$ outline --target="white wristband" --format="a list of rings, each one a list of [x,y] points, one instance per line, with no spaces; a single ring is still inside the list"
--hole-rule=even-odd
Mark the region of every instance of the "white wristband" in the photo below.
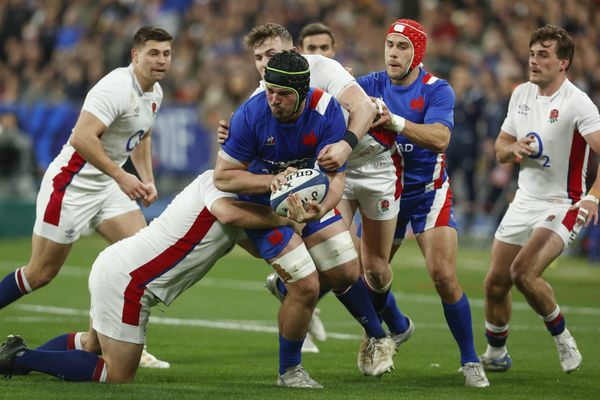
[[[400,133],[404,130],[406,119],[402,117],[392,113],[391,124],[392,129]]]
[[[587,194],[580,200],[583,201],[591,201],[595,203],[597,207],[599,205],[600,199],[599,199],[595,196],[591,194]]]

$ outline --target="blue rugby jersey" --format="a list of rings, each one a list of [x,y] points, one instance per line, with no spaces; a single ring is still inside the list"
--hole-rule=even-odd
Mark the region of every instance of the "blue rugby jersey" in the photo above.
[[[389,78],[386,71],[374,72],[356,79],[365,92],[370,96],[382,99],[393,113],[415,123],[422,124],[442,123],[452,131],[454,126],[453,113],[455,98],[453,90],[447,82],[432,75],[421,68],[418,79],[409,86],[394,85]],[[416,195],[427,191],[439,188],[447,179],[445,168],[445,155],[418,146],[412,143],[401,134],[396,137],[398,148],[402,155],[402,169],[403,189],[402,196]],[[376,138],[386,138],[389,131],[379,128],[368,133]]]
[[[291,166],[297,168],[314,168],[318,154],[325,145],[337,142],[345,136],[346,126],[340,105],[332,96],[318,88],[311,88],[307,96],[304,110],[299,119],[291,123],[281,123],[274,118],[268,105],[266,93],[253,96],[239,107],[232,117],[228,138],[221,148],[229,156],[244,163],[249,163],[248,171],[257,174],[276,174]],[[248,196],[248,200],[268,204],[268,194],[261,196]],[[338,171],[345,171],[345,164]]]

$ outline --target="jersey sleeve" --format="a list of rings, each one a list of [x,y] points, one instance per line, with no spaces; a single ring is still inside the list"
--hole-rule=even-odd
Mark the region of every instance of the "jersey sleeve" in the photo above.
[[[509,102],[507,114],[505,119],[501,127],[501,130],[512,136],[516,137],[516,132],[517,132],[514,121],[515,114],[516,105],[515,107],[516,101],[518,88],[513,91]]]
[[[332,99],[325,113],[325,120],[321,140],[317,148],[316,153],[319,154],[323,147],[329,144],[336,143],[343,139],[346,131],[346,125],[341,106],[333,99]],[[341,172],[346,169],[346,164],[345,164],[335,171]]]
[[[367,94],[367,95],[371,96],[375,96],[375,77],[374,73],[370,73],[370,74],[358,77],[356,80],[357,82]]]
[[[311,69],[311,79],[310,86],[319,88],[331,94],[334,98],[338,99],[342,92],[350,85],[357,81],[338,61],[318,55],[307,57],[309,61]]]
[[[426,109],[424,120],[424,124],[441,123],[449,128],[452,133],[454,125],[454,115],[455,95],[453,90],[447,82],[444,82],[433,87],[429,97],[429,103]]]
[[[575,121],[575,125],[582,136],[595,132],[600,131],[600,117],[598,109],[588,96],[584,96],[584,98],[577,102]]]
[[[82,109],[91,113],[103,123],[107,127],[120,116],[127,113],[129,103],[133,103],[132,98],[130,102],[131,91],[124,88],[116,73],[113,73],[106,76],[97,83],[88,93],[85,99]]]
[[[251,126],[248,122],[246,103],[236,110],[231,120],[229,134],[228,138],[222,146],[222,150],[229,156],[243,163],[250,163],[254,158],[255,140]]]

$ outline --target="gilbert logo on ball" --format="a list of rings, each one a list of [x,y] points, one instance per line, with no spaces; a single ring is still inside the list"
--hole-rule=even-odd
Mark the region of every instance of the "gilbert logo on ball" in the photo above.
[[[329,186],[329,181],[326,175],[319,170],[307,168],[308,169],[301,169],[296,172],[286,176],[286,183],[281,186],[280,189],[272,193],[270,199],[272,209],[278,214],[286,217],[288,209],[288,196],[295,193],[299,194],[303,205],[305,205],[310,201],[315,201],[319,203],[323,201],[327,194]]]

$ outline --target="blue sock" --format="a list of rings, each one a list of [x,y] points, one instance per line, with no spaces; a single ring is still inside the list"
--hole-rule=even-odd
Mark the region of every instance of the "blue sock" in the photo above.
[[[59,351],[76,350],[74,341],[76,333],[68,333],[51,339],[45,343],[40,346],[36,348],[36,350],[53,351]]]
[[[465,292],[457,303],[453,304],[448,304],[442,303],[447,323],[453,336],[459,347],[461,355],[461,366],[468,362],[479,362],[474,347],[474,342],[472,328],[472,321],[469,301]]]
[[[19,277],[21,277],[21,269],[11,272],[4,277],[2,281],[0,281],[0,309],[1,309],[12,303],[24,295],[27,291],[20,289],[18,282]]]
[[[350,313],[363,327],[369,337],[381,338],[387,336],[381,324],[370,299],[368,290],[363,280],[359,278],[353,285],[340,294],[336,293],[339,291],[333,291],[337,297]]]
[[[550,321],[544,321],[545,324],[547,329],[551,334],[552,336],[556,336],[562,333],[565,329],[565,320],[562,314],[563,313],[559,313],[557,317]]]
[[[390,293],[391,285],[386,292],[377,292],[371,287],[362,275],[359,279],[363,280],[368,290],[371,301],[375,310],[378,315],[381,315],[385,308],[389,291]]]
[[[49,374],[68,381],[100,381],[106,368],[103,360],[99,356],[82,350],[64,351],[27,350],[20,356],[15,357],[15,369],[26,370],[31,370]]]
[[[279,338],[279,374],[282,375],[285,373],[288,368],[296,366],[301,364],[301,350],[304,340],[297,341],[287,340],[280,333]]]
[[[505,346],[507,341],[508,335],[508,330],[501,332],[496,333],[488,329],[486,329],[486,333],[485,334],[488,344],[493,347],[501,347]]]
[[[387,295],[385,307],[381,315],[384,321],[388,327],[391,333],[395,334],[404,332],[408,329],[409,325],[408,319],[401,311],[398,307],[394,296],[390,290]]]

